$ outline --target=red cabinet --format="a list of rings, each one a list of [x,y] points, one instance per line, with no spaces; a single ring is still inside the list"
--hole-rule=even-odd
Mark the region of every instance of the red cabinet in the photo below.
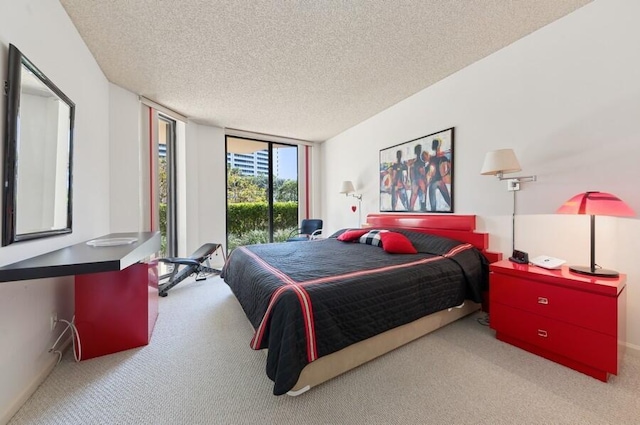
[[[114,271],[77,275],[75,279],[75,320],[81,344],[80,358],[84,360],[149,344],[158,313],[158,283],[157,260],[135,263],[120,271]]]
[[[559,270],[549,270],[533,266],[517,264],[504,260],[490,265],[490,325],[496,332],[496,338],[589,375],[606,382],[609,373],[617,374],[620,360],[624,351],[626,310],[626,276],[621,274],[618,278],[593,277],[572,273],[566,266]]]

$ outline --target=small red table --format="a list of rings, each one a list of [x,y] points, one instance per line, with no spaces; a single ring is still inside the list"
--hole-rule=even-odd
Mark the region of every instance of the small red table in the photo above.
[[[624,353],[626,334],[626,275],[622,274],[615,278],[594,277],[572,272],[565,266],[558,270],[550,270],[530,265],[523,265],[505,260],[490,264],[490,325],[496,332],[496,338],[606,382],[609,374],[617,375],[621,359]]]

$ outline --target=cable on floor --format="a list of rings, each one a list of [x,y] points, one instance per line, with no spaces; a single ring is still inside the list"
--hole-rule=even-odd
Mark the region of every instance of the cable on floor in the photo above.
[[[63,319],[59,319],[55,322],[61,322],[67,324],[67,326],[59,336],[48,351],[58,354],[58,359],[57,364],[59,364],[62,358],[62,352],[59,350],[54,349],[65,334],[66,334],[67,330],[71,329],[72,337],[72,344],[74,355],[75,361],[78,362],[81,360],[81,343],[79,335],[77,329],[75,325],[75,315],[71,322]],[[78,348],[76,351],[76,339]]]
[[[478,323],[484,326],[488,326],[490,325],[489,314],[487,313],[483,316],[485,317],[480,317],[476,319]]]

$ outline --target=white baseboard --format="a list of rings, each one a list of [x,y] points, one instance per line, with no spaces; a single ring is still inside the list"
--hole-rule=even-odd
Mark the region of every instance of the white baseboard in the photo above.
[[[57,354],[51,353],[50,359],[45,364],[42,370],[34,378],[26,388],[9,405],[6,411],[0,413],[0,425],[6,425],[9,421],[18,411],[22,406],[33,394],[37,389],[46,379],[56,366],[59,358]],[[71,343],[71,338],[70,336],[64,340],[60,348],[61,352],[65,351]]]
[[[640,346],[638,345],[633,344],[626,342],[625,345],[626,347],[637,351],[640,352]]]

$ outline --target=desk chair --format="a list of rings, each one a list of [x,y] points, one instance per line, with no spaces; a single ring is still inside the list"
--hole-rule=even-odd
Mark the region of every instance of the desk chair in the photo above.
[[[209,259],[216,251],[221,250],[223,259],[226,263],[226,254],[221,244],[213,243],[208,243],[203,245],[188,258],[171,257],[159,259],[158,261],[173,265],[173,269],[171,273],[161,276],[158,287],[159,291],[159,296],[164,297],[168,296],[167,291],[172,288],[185,279],[193,274],[196,274],[196,281],[205,280],[211,274],[220,274],[222,270],[211,268]]]
[[[322,232],[323,220],[319,219],[302,219],[300,228],[293,230],[287,239],[287,242],[300,241],[305,241],[314,239],[319,236]]]

